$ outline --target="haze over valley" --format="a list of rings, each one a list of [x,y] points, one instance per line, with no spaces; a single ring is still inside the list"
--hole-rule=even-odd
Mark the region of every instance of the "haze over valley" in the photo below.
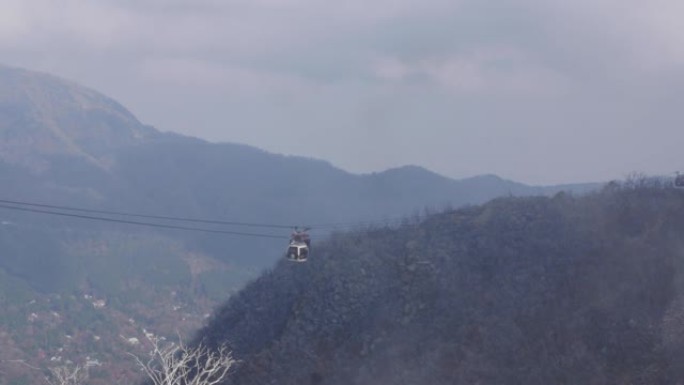
[[[7,0],[0,2],[0,385],[182,384],[186,385],[613,384],[680,384],[684,382],[684,242],[684,176],[681,163],[684,30],[680,26],[682,6],[674,1],[535,1],[349,0],[338,5],[305,0],[183,0],[97,1]]]

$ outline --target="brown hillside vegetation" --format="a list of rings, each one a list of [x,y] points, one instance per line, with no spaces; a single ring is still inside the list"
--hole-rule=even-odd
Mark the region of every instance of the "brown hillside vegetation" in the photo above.
[[[684,374],[684,192],[644,179],[635,179],[621,184],[612,183],[599,192],[581,197],[560,193],[553,197],[501,198],[484,205],[437,214],[396,229],[373,229],[335,236],[317,248],[308,264],[281,264],[263,275],[225,305],[198,337],[216,346],[228,341],[242,363],[231,377],[231,384],[604,384],[675,384]]]

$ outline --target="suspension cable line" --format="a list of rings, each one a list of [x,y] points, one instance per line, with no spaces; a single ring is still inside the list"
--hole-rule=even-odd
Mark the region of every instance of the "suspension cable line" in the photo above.
[[[123,216],[152,219],[157,219],[173,221],[214,224],[251,227],[290,229],[296,225],[274,224],[243,222],[216,220],[192,218],[169,216],[141,214],[126,212],[80,208],[76,207],[36,203],[29,202],[0,199],[0,203],[24,206],[63,210],[99,214]]]
[[[28,207],[20,207],[0,204],[0,208],[4,209],[45,214],[59,216],[83,219],[118,223],[143,226],[171,229],[190,231],[222,234],[278,239],[289,239],[289,237],[269,234],[242,232],[214,229],[200,228],[185,226],[146,222],[128,220],[95,216],[52,211]]]
[[[91,209],[87,208],[62,205],[58,205],[5,199],[0,199],[0,208],[12,210],[86,219],[145,226],[194,231],[239,235],[285,239],[286,237],[267,234],[213,229],[201,228],[152,222],[144,222],[133,220],[103,217],[103,215],[180,222],[260,228],[289,229],[300,227],[306,227],[314,231],[331,231],[347,229],[362,226],[385,225],[389,226],[400,224],[406,218],[393,218],[381,220],[369,220],[350,222],[324,223],[320,224],[303,226],[280,224],[220,220],[146,214],[108,210]]]

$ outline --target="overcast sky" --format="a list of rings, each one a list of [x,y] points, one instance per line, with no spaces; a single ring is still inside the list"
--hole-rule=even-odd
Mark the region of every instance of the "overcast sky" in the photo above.
[[[0,62],[55,74],[96,89],[120,101],[144,122],[164,131],[173,131],[214,141],[246,143],[274,152],[316,157],[353,172],[369,172],[414,163],[455,178],[487,173],[533,184],[608,180],[636,171],[660,175],[684,169],[684,7],[682,0],[347,0],[338,2],[317,0],[0,0]]]

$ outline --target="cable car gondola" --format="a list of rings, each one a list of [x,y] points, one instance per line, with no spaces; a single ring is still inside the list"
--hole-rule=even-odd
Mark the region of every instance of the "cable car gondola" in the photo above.
[[[286,255],[287,259],[294,262],[306,262],[310,253],[310,237],[307,232],[310,228],[305,228],[300,231],[296,226],[291,236]]]

